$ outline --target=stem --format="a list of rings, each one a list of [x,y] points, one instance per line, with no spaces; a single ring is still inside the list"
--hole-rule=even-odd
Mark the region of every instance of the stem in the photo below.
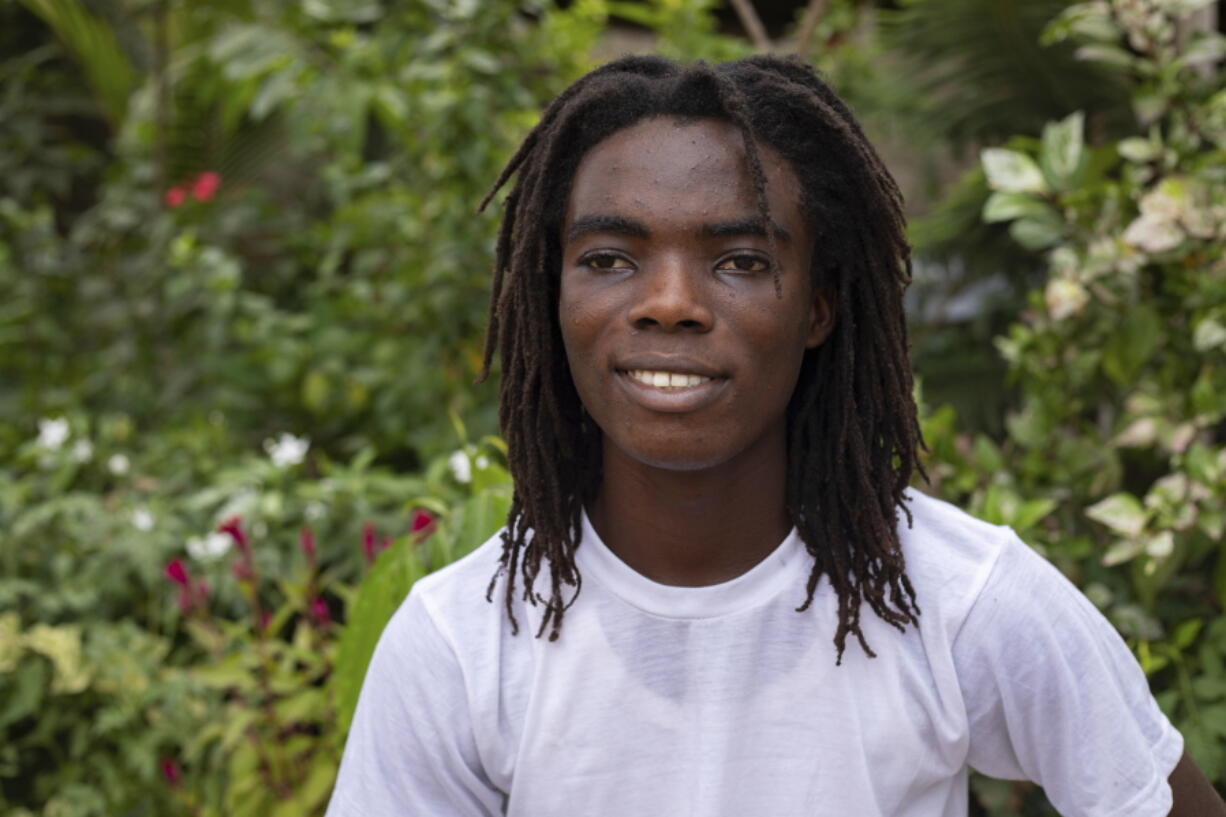
[[[829,5],[829,0],[811,0],[807,6],[799,28],[793,49],[794,54],[803,56],[809,49],[814,34]]]
[[[759,51],[768,52],[772,49],[771,41],[765,29],[750,0],[730,0],[742,24],[754,45]]]
[[[169,51],[168,0],[162,0],[155,5],[154,16],[155,41],[154,46],[154,65],[156,97],[155,124],[155,155],[157,186],[156,195],[160,197],[169,185],[167,147],[170,102],[169,97],[168,70]]]

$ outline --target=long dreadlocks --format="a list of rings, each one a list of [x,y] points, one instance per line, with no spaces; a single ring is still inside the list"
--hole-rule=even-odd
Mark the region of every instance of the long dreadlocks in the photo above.
[[[834,640],[840,662],[849,633],[873,657],[859,623],[862,603],[900,631],[917,622],[918,608],[899,545],[897,523],[905,489],[919,465],[916,451],[922,444],[913,397],[901,295],[912,272],[899,189],[844,104],[801,59],[757,56],[725,64],[681,66],[660,57],[626,57],[586,74],[553,101],[503,171],[481,207],[515,174],[498,238],[483,378],[497,348],[502,368],[500,418],[516,488],[502,540],[501,563],[486,592],[491,601],[499,577],[507,577],[503,602],[514,632],[519,631],[513,608],[518,581],[523,599],[544,609],[538,634],[557,640],[566,610],[578,594],[581,579],[573,558],[580,541],[582,508],[595,494],[601,479],[600,432],[585,415],[569,373],[557,315],[561,258],[560,231],[572,176],[586,151],[614,132],[651,116],[712,117],[729,121],[741,131],[760,211],[767,216],[765,177],[756,144],[767,144],[788,160],[803,188],[801,208],[813,225],[818,249],[812,269],[813,283],[831,294],[838,320],[827,342],[807,352],[788,409],[787,511],[814,560],[800,612],[809,608],[822,575],[837,593],[839,621]],[[541,568],[549,569],[550,596],[534,590]],[[567,602],[563,586],[574,588]]]

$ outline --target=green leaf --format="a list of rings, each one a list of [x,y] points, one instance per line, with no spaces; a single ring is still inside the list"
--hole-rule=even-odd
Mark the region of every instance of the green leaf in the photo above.
[[[1058,504],[1055,500],[1048,498],[1043,498],[1024,501],[1011,519],[1010,524],[1017,532],[1023,532],[1031,528],[1051,513]]]
[[[997,191],[1021,193],[1045,193],[1048,188],[1040,169],[1031,157],[1019,152],[1001,148],[986,148],[981,153],[981,160],[990,187]]]
[[[982,220],[987,223],[994,223],[1012,220],[1028,216],[1039,217],[1046,213],[1052,213],[1051,207],[1041,200],[1031,195],[1020,193],[998,191],[992,193],[985,203],[982,213]]]
[[[0,729],[36,712],[43,700],[48,684],[51,666],[47,661],[36,659],[24,661],[16,671],[8,676],[13,685],[3,689],[4,694],[0,695],[3,705],[0,709]]]
[[[1226,37],[1217,32],[1203,31],[1197,34],[1195,39],[1187,46],[1177,62],[1181,65],[1195,65],[1203,63],[1216,63],[1226,55]]]
[[[1161,330],[1161,319],[1151,306],[1135,306],[1124,318],[1120,326],[1107,342],[1103,356],[1103,370],[1113,381],[1122,386],[1131,385],[1142,366],[1149,360],[1159,341]]]
[[[1226,327],[1218,319],[1211,317],[1203,320],[1198,323],[1193,335],[1193,344],[1197,351],[1206,352],[1226,344]]]
[[[1010,236],[1026,249],[1037,251],[1049,248],[1060,242],[1064,238],[1065,225],[1055,213],[1049,209],[1035,217],[1020,218],[1012,223],[1009,230]]]
[[[1078,48],[1075,53],[1075,57],[1080,60],[1096,62],[1120,69],[1131,69],[1136,60],[1127,52],[1117,46],[1104,44],[1088,44]]]
[[[1148,139],[1140,137],[1130,137],[1120,141],[1117,146],[1118,153],[1126,159],[1135,163],[1143,163],[1152,161],[1161,156],[1161,146],[1155,144]]]
[[[1141,534],[1148,519],[1148,514],[1138,499],[1129,493],[1121,492],[1112,495],[1087,508],[1085,512],[1090,518],[1127,537],[1136,537]],[[1138,552],[1143,548],[1143,544],[1138,547]]]
[[[415,581],[427,572],[415,548],[406,541],[398,541],[381,553],[357,590],[337,650],[336,669],[331,679],[336,696],[338,721],[344,731],[348,730],[367,668],[378,640],[391,616],[404,600]]]
[[[109,23],[94,16],[90,11],[87,4],[78,0],[22,0],[24,6],[52,28],[71,54],[81,65],[87,82],[92,86],[111,124],[118,130],[125,120],[129,102],[139,83],[139,77],[128,56],[121,47]]]
[[[1128,562],[1144,552],[1146,540],[1135,539],[1122,539],[1117,541],[1109,547],[1102,557],[1101,562],[1105,567],[1111,567]]]
[[[1197,618],[1188,620],[1180,624],[1175,630],[1171,638],[1171,642],[1178,650],[1183,651],[1190,647],[1196,639],[1199,634],[1204,622]]]
[[[1075,184],[1084,160],[1084,114],[1078,110],[1060,122],[1048,123],[1043,130],[1039,161],[1044,177],[1051,186],[1057,190],[1066,190]]]

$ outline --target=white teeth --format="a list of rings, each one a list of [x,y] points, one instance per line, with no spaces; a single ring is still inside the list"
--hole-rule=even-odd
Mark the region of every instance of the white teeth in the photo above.
[[[694,387],[711,380],[711,378],[694,374],[641,370],[633,370],[626,372],[630,377],[646,385],[666,389],[674,389]]]

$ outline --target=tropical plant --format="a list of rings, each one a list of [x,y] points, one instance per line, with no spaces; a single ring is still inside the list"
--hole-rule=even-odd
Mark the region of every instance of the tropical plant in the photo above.
[[[1226,499],[1226,312],[1226,99],[1219,72],[1226,42],[1217,32],[1187,26],[1183,19],[1205,1],[1116,0],[1073,5],[1046,28],[1046,40],[1080,42],[1079,56],[1109,66],[1132,91],[1135,132],[1121,139],[1093,140],[1080,111],[1045,126],[1039,138],[1020,138],[982,153],[984,173],[993,191],[982,212],[985,221],[1007,224],[1010,236],[1027,250],[1043,253],[1046,280],[1029,296],[1027,308],[998,343],[1022,402],[1006,420],[1007,438],[998,442],[952,436],[949,414],[929,417],[937,488],[989,520],[1013,524],[1084,589],[1131,641],[1164,709],[1185,736],[1188,750],[1213,781],[1226,784],[1226,631],[1219,613],[1226,604],[1226,517],[1221,510]]]

